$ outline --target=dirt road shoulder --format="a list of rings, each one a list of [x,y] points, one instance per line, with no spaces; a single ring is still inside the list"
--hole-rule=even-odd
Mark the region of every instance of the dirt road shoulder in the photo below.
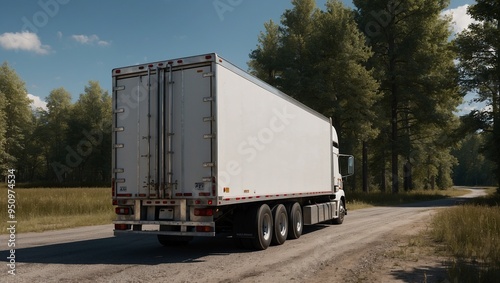
[[[447,258],[443,255],[436,253],[436,246],[428,246],[432,241],[425,232],[429,229],[428,221],[436,211],[428,211],[429,217],[424,217],[410,224],[398,227],[390,233],[386,234],[377,241],[361,247],[333,262],[329,262],[317,273],[316,282],[325,282],[334,278],[342,278],[342,282],[445,282],[447,277]]]

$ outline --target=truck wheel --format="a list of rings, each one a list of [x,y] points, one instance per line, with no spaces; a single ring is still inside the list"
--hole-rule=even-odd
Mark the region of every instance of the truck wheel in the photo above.
[[[337,218],[332,219],[332,223],[335,224],[339,225],[343,223],[346,212],[345,210],[345,206],[343,201],[340,201],[339,208],[339,217]]]
[[[277,204],[273,209],[272,213],[274,222],[274,231],[272,240],[272,244],[279,245],[283,244],[286,240],[288,235],[288,229],[289,225],[288,220],[288,215],[285,206],[282,204]]]
[[[303,231],[303,221],[302,210],[300,204],[296,202],[291,205],[289,211],[288,215],[289,221],[289,227],[288,239],[298,239],[301,235]]]
[[[253,240],[253,245],[255,249],[260,250],[264,250],[268,248],[271,243],[272,239],[273,229],[273,219],[272,215],[271,210],[267,204],[263,204],[255,209],[250,210],[256,213],[254,213],[255,220],[253,224],[254,233],[255,237]]]
[[[184,236],[180,236],[162,235],[157,235],[158,240],[161,245],[166,246],[174,246],[187,245],[192,239],[192,237]]]

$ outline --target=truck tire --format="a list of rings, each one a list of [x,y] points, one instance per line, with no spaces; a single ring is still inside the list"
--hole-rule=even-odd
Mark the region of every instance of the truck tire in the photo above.
[[[344,201],[342,200],[339,205],[339,217],[337,218],[332,219],[332,223],[338,225],[342,224],[344,220],[345,215],[346,213]]]
[[[268,248],[271,243],[273,234],[273,219],[271,210],[267,204],[263,204],[250,210],[250,213],[255,212],[253,213],[254,217],[254,222],[249,224],[251,225],[253,224],[253,233],[254,237],[252,242],[253,246],[256,250],[264,250]]]
[[[289,226],[288,239],[298,239],[301,235],[303,231],[303,218],[302,211],[301,207],[299,203],[296,202],[289,206],[288,216],[289,220]]]
[[[162,235],[157,235],[158,240],[161,245],[166,246],[181,246],[186,245],[191,241],[193,237],[185,236],[180,236]]]
[[[272,212],[274,225],[272,243],[275,245],[282,245],[286,241],[288,234],[289,227],[287,210],[283,204],[278,204],[273,208]]]

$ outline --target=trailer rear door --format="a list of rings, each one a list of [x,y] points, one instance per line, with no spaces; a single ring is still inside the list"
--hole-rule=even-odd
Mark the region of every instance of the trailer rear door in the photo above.
[[[171,198],[212,197],[212,144],[214,140],[212,125],[214,120],[212,112],[212,87],[211,64],[204,65],[148,68],[137,66],[137,73],[125,72],[114,77],[113,99],[114,113],[113,156],[114,184],[117,198]]]

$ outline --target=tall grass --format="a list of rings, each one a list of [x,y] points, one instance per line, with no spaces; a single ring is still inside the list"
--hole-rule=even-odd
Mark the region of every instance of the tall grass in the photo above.
[[[500,209],[499,205],[500,195],[496,194],[495,195],[477,200],[472,203],[440,211],[433,219],[431,226],[432,235],[435,240],[443,244],[453,257],[454,264],[450,270],[450,276],[453,278],[467,278],[475,282],[490,282],[490,280],[497,280],[500,275]]]
[[[17,232],[38,232],[42,231],[80,226],[93,225],[111,223],[114,217],[114,212],[111,200],[110,188],[46,188],[28,189],[16,188],[16,204],[15,213],[17,222],[16,229]],[[3,185],[0,189],[0,202],[2,210],[0,212],[0,233],[4,234],[7,233],[7,190]]]

